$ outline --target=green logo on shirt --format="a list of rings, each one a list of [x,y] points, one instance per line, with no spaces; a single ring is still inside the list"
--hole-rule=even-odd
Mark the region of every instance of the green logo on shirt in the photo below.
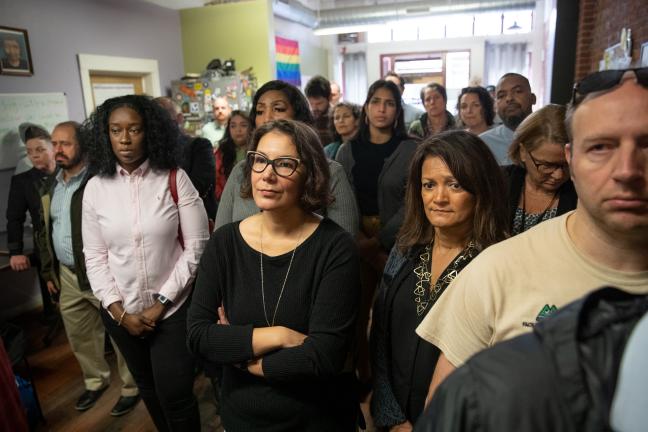
[[[554,305],[549,306],[547,303],[541,310],[536,318],[536,322],[538,322],[556,312],[558,308]]]
[[[550,316],[558,310],[558,308],[554,305],[545,304],[541,309],[536,318],[536,322],[531,322],[525,321],[521,324],[525,327],[532,327],[543,319],[544,319]]]

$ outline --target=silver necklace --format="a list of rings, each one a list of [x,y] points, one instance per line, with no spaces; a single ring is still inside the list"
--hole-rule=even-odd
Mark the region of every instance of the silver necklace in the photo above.
[[[264,316],[268,327],[274,326],[278,307],[282,297],[287,280],[292,264],[295,254],[297,248],[301,239],[304,224],[302,224],[297,242],[292,252],[291,257],[286,275],[284,279],[278,299],[274,309],[273,317],[272,318],[272,324],[268,319],[266,310],[266,306],[264,288],[264,281],[263,258],[263,222],[261,222],[260,235],[260,244],[261,248],[260,255],[260,263],[261,283],[262,297]]]

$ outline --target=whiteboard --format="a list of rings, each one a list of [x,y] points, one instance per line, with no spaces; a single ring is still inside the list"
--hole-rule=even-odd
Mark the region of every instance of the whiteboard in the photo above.
[[[64,93],[44,93],[6,94],[0,93],[0,171],[15,167],[18,161],[26,156],[25,148],[19,137],[18,126],[24,122],[31,122],[43,126],[50,132],[56,124],[69,120],[66,97]]]

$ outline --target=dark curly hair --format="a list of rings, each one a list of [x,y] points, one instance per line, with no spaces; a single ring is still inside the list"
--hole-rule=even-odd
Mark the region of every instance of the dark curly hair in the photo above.
[[[461,98],[466,94],[472,93],[477,95],[483,110],[484,119],[488,127],[493,125],[495,115],[494,110],[494,102],[487,89],[479,86],[472,87],[466,87],[462,89],[457,101],[456,109],[457,111],[457,116],[463,126],[463,122],[461,119],[461,112],[460,108],[461,104]]]
[[[463,189],[475,197],[475,210],[471,238],[480,250],[507,238],[508,206],[506,198],[507,192],[503,175],[495,158],[486,144],[475,135],[464,131],[454,130],[440,133],[428,138],[419,145],[411,160],[405,196],[405,217],[398,236],[397,247],[404,253],[413,246],[430,243],[434,237],[435,230],[427,218],[421,194],[421,184],[422,168],[425,160],[430,157],[437,157],[443,160]]]
[[[252,108],[251,108],[249,117],[250,117],[252,128],[254,128],[256,124],[256,116],[257,104],[261,96],[266,92],[274,90],[282,92],[288,100],[295,113],[294,120],[300,121],[309,125],[314,124],[314,119],[308,102],[306,98],[298,88],[286,82],[279,80],[273,80],[266,83],[258,89],[253,98]]]
[[[117,159],[113,151],[110,140],[108,123],[112,112],[119,108],[126,107],[134,110],[141,116],[143,124],[145,150],[151,168],[161,170],[170,170],[179,166],[179,130],[175,120],[170,117],[169,113],[150,97],[142,95],[126,95],[106,100],[83,124],[81,137],[88,154],[89,171],[95,175],[106,176],[113,176],[116,172]]]
[[[300,207],[304,210],[310,212],[324,208],[331,204],[334,199],[330,192],[329,186],[330,174],[329,165],[318,136],[311,127],[301,122],[292,120],[277,120],[266,123],[255,130],[248,149],[255,152],[262,137],[273,131],[279,132],[290,137],[296,148],[298,156],[304,169],[303,176],[304,180],[303,189],[299,202]],[[252,198],[251,171],[249,164],[245,164],[243,180],[241,186],[241,198]]]
[[[230,133],[230,123],[234,117],[238,116],[247,121],[250,125],[250,130],[252,130],[253,126],[247,113],[240,110],[233,110],[231,113],[227,123],[223,137],[219,142],[219,147],[218,147],[222,154],[222,165],[223,173],[227,179],[229,176],[235,164],[236,158],[236,145]]]

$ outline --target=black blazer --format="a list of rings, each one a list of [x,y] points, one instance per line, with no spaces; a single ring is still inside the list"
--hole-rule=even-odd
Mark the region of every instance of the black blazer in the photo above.
[[[508,186],[509,208],[509,229],[512,230],[514,217],[517,207],[524,185],[526,170],[518,165],[507,165],[502,167]],[[556,216],[561,215],[575,209],[577,204],[578,198],[572,181],[569,179],[558,189],[558,204]]]
[[[23,254],[23,228],[26,218],[26,212],[29,211],[33,226],[34,232],[38,232],[41,228],[40,209],[40,199],[39,190],[45,183],[49,179],[54,176],[34,168],[28,171],[12,176],[11,181],[8,199],[8,204],[6,213],[7,223],[7,242],[10,255],[19,255]]]

